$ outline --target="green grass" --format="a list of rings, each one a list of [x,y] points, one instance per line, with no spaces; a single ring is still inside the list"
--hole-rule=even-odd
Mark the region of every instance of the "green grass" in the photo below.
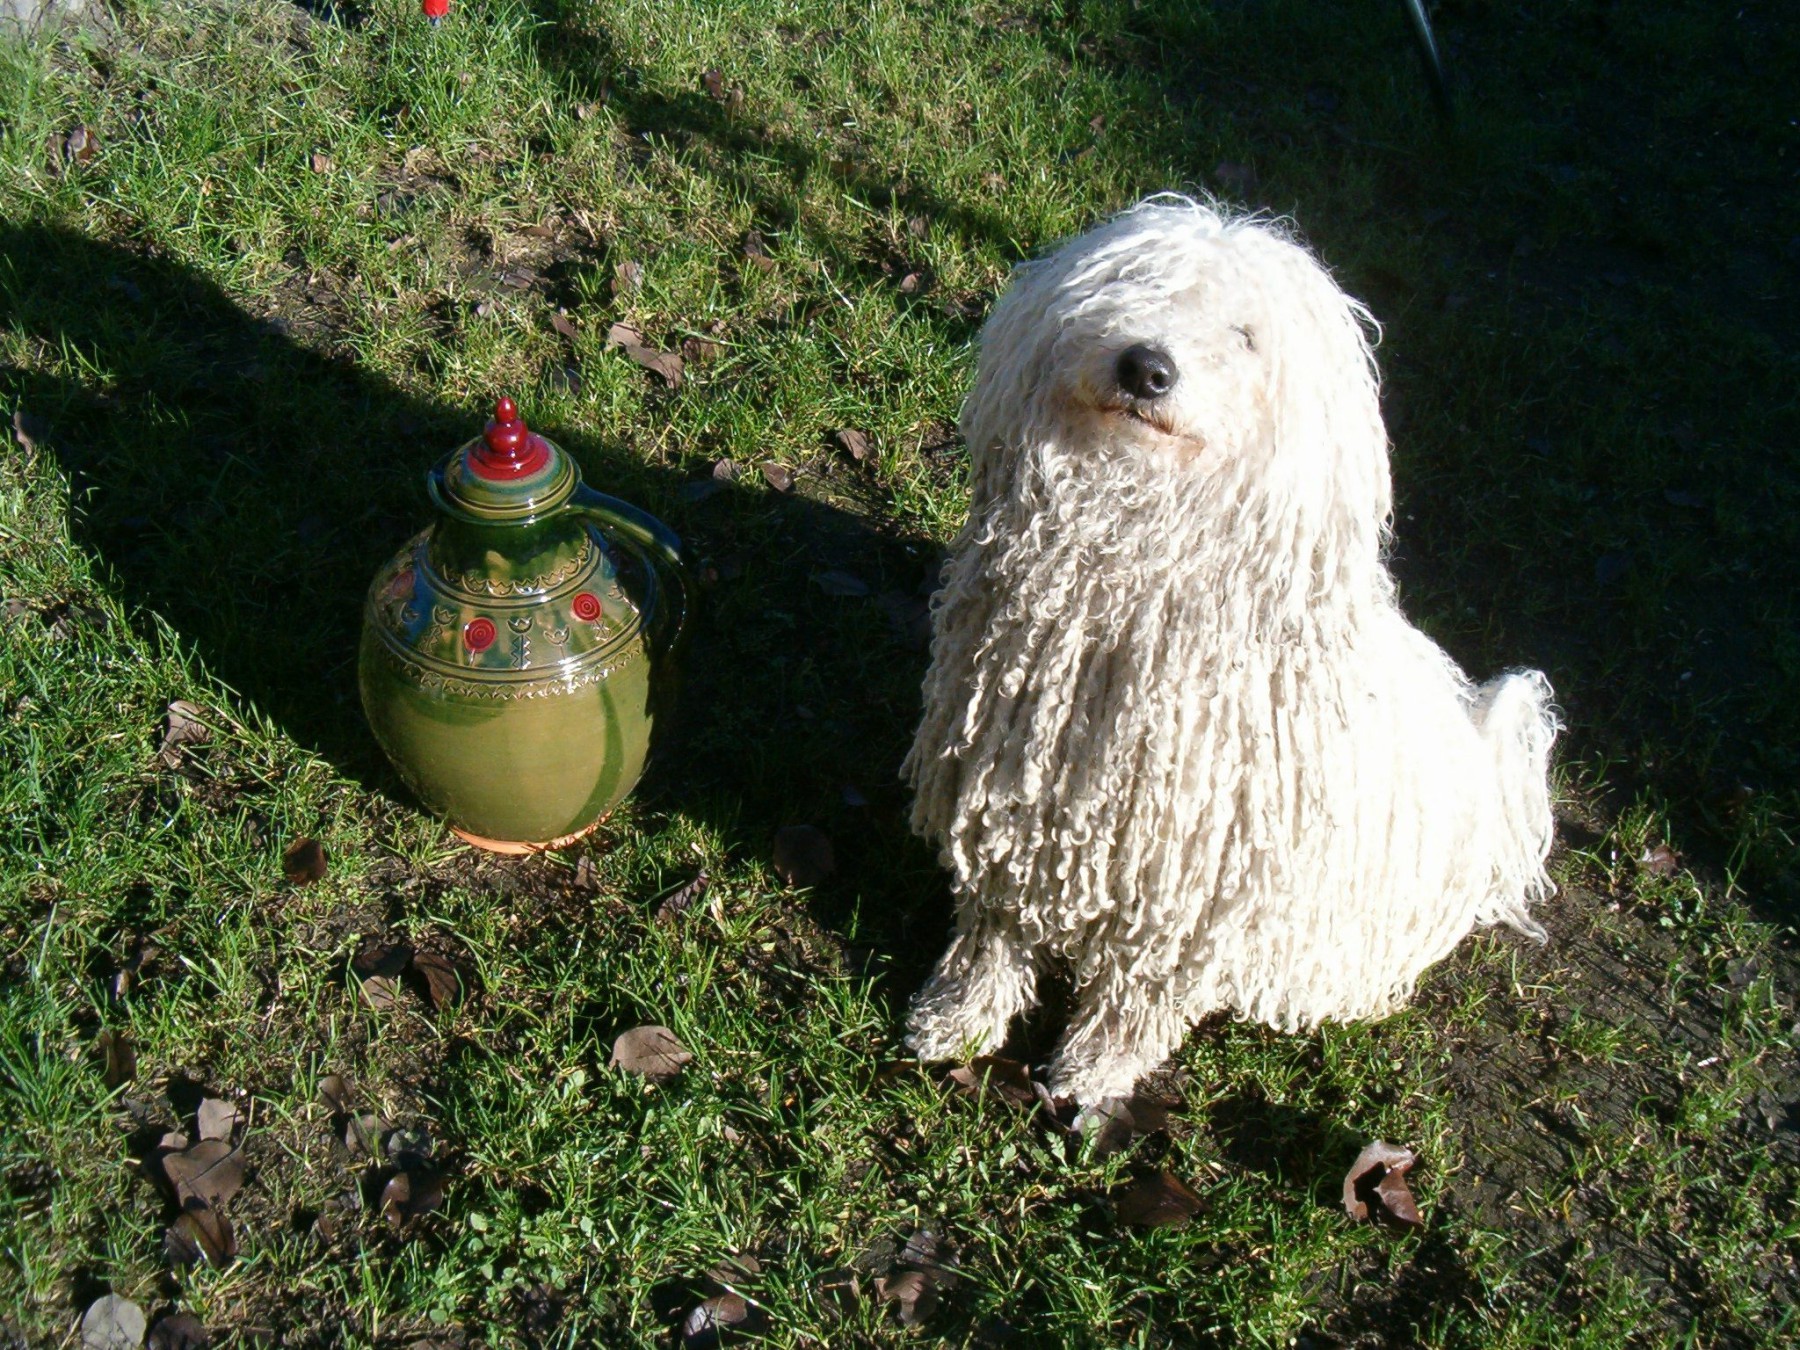
[[[24,432],[0,459],[0,1344],[61,1345],[99,1292],[196,1315],[224,1346],[655,1345],[724,1279],[756,1303],[772,1345],[1666,1347],[1790,1344],[1800,1276],[1794,825],[1800,813],[1800,532],[1791,123],[1782,119],[1800,28],[1777,6],[1446,3],[1439,31],[1464,88],[1456,131],[1435,126],[1397,5],[1130,3],[476,3],[431,31],[408,0],[339,7],[131,0],[101,29],[0,50],[0,407]],[[902,1012],[949,927],[944,880],[906,828],[898,778],[924,658],[897,627],[964,509],[954,422],[981,317],[1013,262],[1154,189],[1209,189],[1293,216],[1378,318],[1399,505],[1396,561],[1409,613],[1475,672],[1547,668],[1568,718],[1552,943],[1471,940],[1394,1019],[1291,1038],[1231,1024],[1196,1030],[1161,1086],[1181,1101],[1168,1127],[1107,1158],[996,1097],[967,1098],[904,1060]],[[474,857],[405,795],[367,737],[353,687],[360,593],[378,564],[427,518],[421,475],[505,390],[603,486],[655,509],[683,533],[708,578],[681,739],[641,793],[577,851],[521,864]],[[171,1272],[161,1242],[174,1211],[142,1163],[205,1093],[240,1103],[249,1177],[228,1208],[242,1252],[229,1268]],[[379,1214],[386,1169],[350,1152],[317,1084],[333,1073],[392,1125],[418,1131],[448,1181],[442,1209],[397,1232]],[[1421,1234],[1352,1225],[1337,1202],[1344,1168],[1376,1136],[1417,1148]],[[349,965],[378,937],[458,952],[471,993],[439,1010],[412,991],[372,1008]],[[937,1310],[911,1330],[872,1291],[921,1228],[955,1254]],[[1113,1215],[1114,1188],[1166,1167],[1205,1202],[1186,1227],[1140,1231]],[[606,1068],[614,1036],[643,1021],[671,1026],[696,1059],[660,1089]],[[840,871],[812,893],[783,888],[769,860],[774,830],[804,821],[832,834]],[[674,392],[603,344],[620,319],[660,346],[714,342]],[[156,755],[165,707],[179,697],[207,708],[212,737],[170,766]],[[331,872],[307,888],[283,880],[282,849],[303,834],[325,842]],[[104,1027],[136,1046],[132,1081],[109,1091],[92,1047]],[[100,138],[91,161],[50,166],[45,144],[84,124]],[[658,922],[659,899],[704,869],[712,886],[688,913]],[[703,500],[682,489],[726,458],[739,485]],[[863,577],[872,598],[829,596],[811,578],[832,569]],[[829,440],[840,427],[868,431],[877,455],[855,466]],[[756,465],[796,470],[792,496],[767,489]]]

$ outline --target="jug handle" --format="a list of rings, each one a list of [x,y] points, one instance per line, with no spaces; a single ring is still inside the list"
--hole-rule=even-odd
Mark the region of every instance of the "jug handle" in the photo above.
[[[693,593],[693,585],[678,536],[657,518],[628,503],[581,484],[563,509],[590,518],[608,535],[650,563],[666,593],[668,621],[658,618],[656,624],[665,631],[658,643],[664,653],[673,648],[685,630]]]

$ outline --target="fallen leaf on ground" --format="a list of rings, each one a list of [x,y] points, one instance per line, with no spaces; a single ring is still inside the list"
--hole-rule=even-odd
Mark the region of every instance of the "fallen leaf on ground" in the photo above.
[[[1038,1099],[1027,1066],[1019,1061],[997,1056],[979,1056],[966,1065],[949,1070],[947,1079],[966,1095],[978,1095],[985,1090],[1016,1105],[1030,1105]]]
[[[831,839],[823,831],[812,825],[795,825],[782,828],[776,834],[773,851],[773,867],[779,877],[788,885],[801,888],[816,886],[835,871],[835,852]]]
[[[164,1244],[165,1255],[172,1265],[185,1268],[195,1265],[202,1259],[218,1270],[231,1264],[238,1251],[234,1230],[228,1218],[217,1208],[196,1200],[189,1202],[175,1222],[165,1233]]]
[[[350,1108],[351,1094],[349,1087],[343,1076],[335,1073],[322,1077],[318,1084],[318,1099],[334,1115],[347,1114]]]
[[[81,123],[62,137],[61,158],[67,163],[85,164],[92,160],[100,148],[100,139],[91,127]]]
[[[751,230],[744,237],[742,249],[743,256],[760,270],[766,272],[773,271],[776,266],[776,261],[769,253],[765,239],[759,231]]]
[[[710,878],[707,872],[701,871],[690,881],[667,895],[658,906],[656,917],[659,922],[667,923],[684,913],[704,896],[710,884]]]
[[[653,1083],[663,1084],[674,1081],[693,1057],[668,1028],[658,1025],[644,1025],[624,1032],[615,1040],[608,1066],[641,1075]]]
[[[151,1328],[145,1350],[208,1350],[211,1336],[196,1318],[186,1313],[173,1313],[160,1318]]]
[[[163,1172],[184,1208],[192,1199],[215,1208],[224,1204],[242,1187],[245,1173],[243,1151],[220,1139],[203,1139],[182,1152],[169,1154],[162,1159]]]
[[[328,174],[336,169],[335,161],[327,154],[321,151],[313,151],[308,162],[313,173],[320,174]]]
[[[606,347],[619,347],[638,365],[659,375],[671,389],[679,388],[683,375],[683,359],[679,353],[652,348],[645,344],[639,331],[625,323],[615,323],[609,328],[606,340]]]
[[[413,954],[411,968],[424,983],[428,1000],[434,1009],[439,1009],[458,999],[462,995],[465,983],[459,968],[450,958],[440,953],[423,951]]]
[[[239,1118],[239,1112],[235,1104],[222,1099],[206,1098],[201,1101],[197,1111],[197,1121],[198,1133],[201,1140],[229,1140]]]
[[[1656,876],[1669,875],[1680,868],[1680,856],[1666,843],[1659,843],[1651,847],[1647,847],[1636,861],[1640,870]]]
[[[573,341],[577,339],[579,331],[576,324],[562,310],[552,310],[550,318],[552,328],[567,339]]]
[[[109,1089],[116,1089],[131,1081],[135,1074],[137,1063],[136,1052],[128,1034],[108,1028],[101,1031],[95,1040],[95,1050],[101,1061],[103,1080]]]
[[[629,296],[638,292],[642,285],[643,270],[641,264],[634,261],[622,261],[616,267],[609,287],[615,296]]]
[[[877,1301],[894,1303],[900,1320],[905,1326],[917,1326],[928,1319],[937,1306],[938,1298],[935,1282],[928,1273],[909,1269],[888,1277],[878,1278],[875,1283]]]
[[[29,453],[35,449],[37,440],[43,433],[35,418],[28,414],[23,407],[15,408],[11,424],[14,441],[19,448]]]
[[[785,466],[772,462],[765,462],[759,466],[761,474],[770,487],[782,494],[790,491],[794,482],[794,473]]]
[[[842,598],[861,598],[871,594],[871,589],[861,578],[848,571],[834,569],[817,574],[813,578],[814,583],[827,595]]]
[[[381,1200],[381,1210],[384,1218],[392,1227],[401,1227],[411,1220],[432,1212],[441,1207],[444,1197],[443,1178],[435,1172],[425,1171],[414,1172],[402,1171],[393,1176],[384,1187]]]
[[[182,746],[203,744],[210,740],[211,732],[201,719],[205,711],[194,703],[184,700],[174,700],[167,705],[158,756],[169,767],[175,767],[182,757]]]
[[[683,339],[681,350],[687,360],[698,363],[706,362],[715,358],[721,349],[720,344],[710,339],[696,336],[689,336]]]
[[[327,858],[323,847],[316,840],[309,837],[302,837],[289,845],[283,853],[283,871],[288,881],[295,886],[305,886],[316,882],[326,875],[328,868]]]
[[[146,1328],[146,1317],[136,1304],[118,1294],[109,1294],[92,1302],[81,1320],[82,1350],[136,1350],[143,1344]]]
[[[359,990],[363,998],[371,1009],[379,1012],[391,1010],[398,1001],[399,994],[398,987],[392,977],[376,975],[360,981]]]
[[[1115,1212],[1121,1221],[1136,1226],[1150,1228],[1183,1225],[1204,1206],[1201,1198],[1186,1184],[1169,1172],[1165,1171],[1130,1184],[1114,1196]]]
[[[683,1350],[711,1350],[724,1342],[724,1333],[728,1331],[749,1331],[755,1309],[746,1299],[734,1292],[726,1292],[707,1299],[689,1312],[680,1329],[680,1340]]]
[[[834,440],[856,462],[864,462],[871,456],[872,450],[867,433],[860,430],[846,428],[838,430],[834,433]]]
[[[1345,1176],[1342,1195],[1345,1212],[1354,1220],[1365,1220],[1378,1211],[1405,1225],[1419,1227],[1424,1226],[1405,1176],[1416,1161],[1416,1154],[1410,1149],[1375,1140],[1361,1151]]]

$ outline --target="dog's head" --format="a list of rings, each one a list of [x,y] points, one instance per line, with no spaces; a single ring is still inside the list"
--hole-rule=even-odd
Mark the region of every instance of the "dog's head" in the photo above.
[[[1365,309],[1342,293],[1312,255],[1273,225],[1178,198],[1156,198],[1020,268],[983,329],[978,383],[964,411],[963,428],[974,458],[978,487],[998,488],[1033,450],[1054,459],[1058,478],[1079,482],[1085,470],[1136,462],[1148,473],[1167,473],[1169,491],[1180,493],[1201,477],[1232,488],[1212,499],[1254,510],[1277,502],[1278,514],[1304,517],[1317,529],[1324,514],[1348,511],[1380,526],[1390,510],[1387,459]]]

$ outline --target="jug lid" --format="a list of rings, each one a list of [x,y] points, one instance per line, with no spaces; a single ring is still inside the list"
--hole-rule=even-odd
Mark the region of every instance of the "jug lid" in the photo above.
[[[440,508],[485,522],[525,522],[551,513],[564,504],[577,487],[578,475],[570,458],[550,440],[528,429],[511,397],[500,397],[484,432],[454,452],[431,474],[430,489]]]

